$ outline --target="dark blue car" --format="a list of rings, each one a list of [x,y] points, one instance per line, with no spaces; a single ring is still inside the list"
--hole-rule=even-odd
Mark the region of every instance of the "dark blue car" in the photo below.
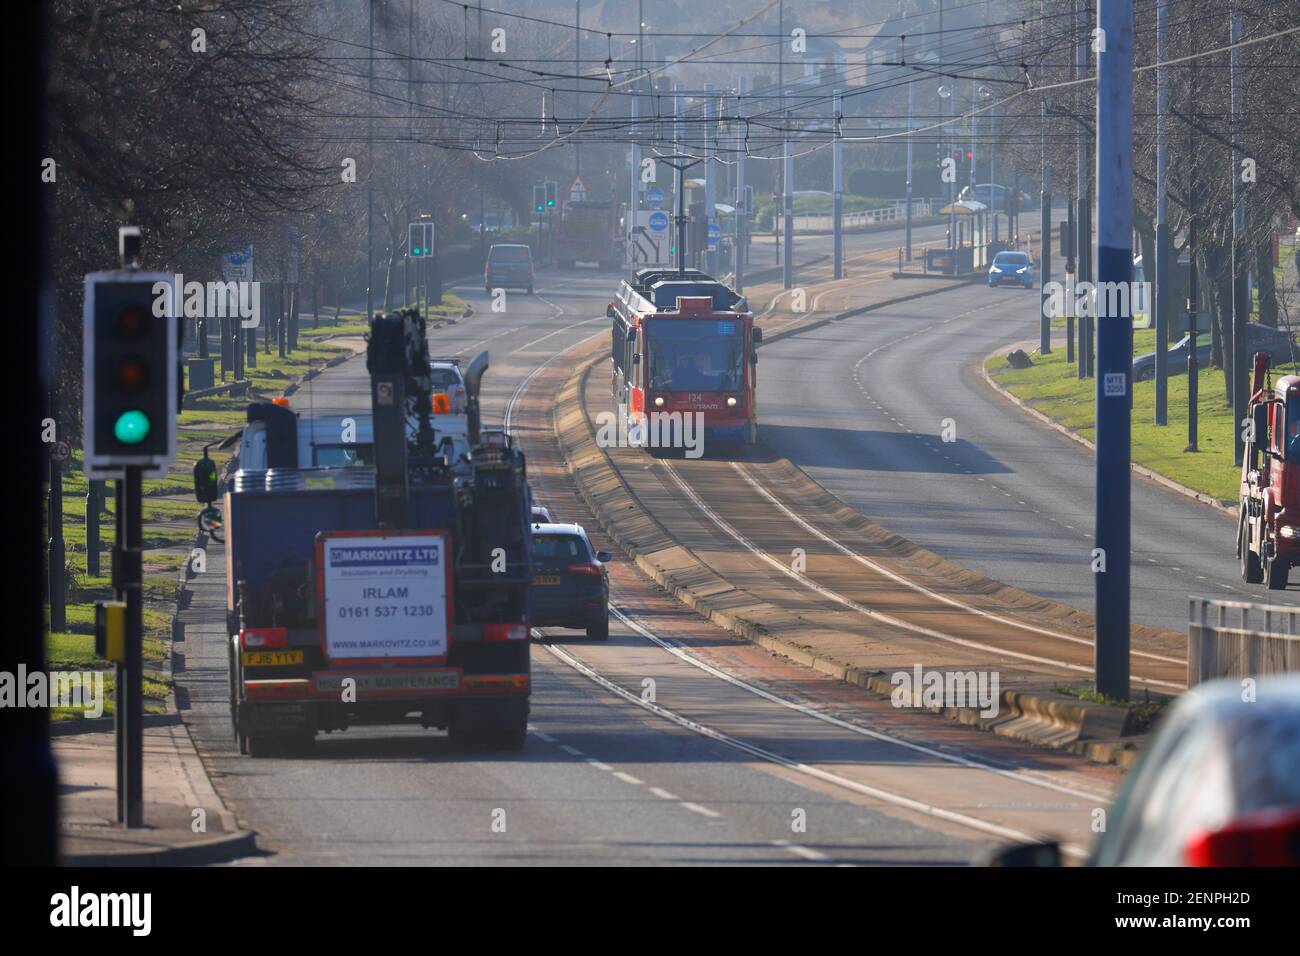
[[[534,626],[585,629],[588,637],[597,640],[606,640],[609,634],[608,611],[608,573],[604,564],[612,559],[610,553],[594,551],[584,529],[577,524],[537,523],[532,526],[533,542],[533,574],[531,592],[531,622]]]

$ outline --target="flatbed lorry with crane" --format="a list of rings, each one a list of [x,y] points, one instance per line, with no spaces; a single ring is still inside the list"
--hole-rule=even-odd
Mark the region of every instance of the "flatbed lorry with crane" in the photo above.
[[[455,742],[474,748],[517,749],[525,740],[531,685],[529,655],[530,497],[524,456],[506,433],[481,428],[477,393],[489,359],[483,352],[467,368],[467,407],[453,441],[438,433],[423,320],[416,310],[399,310],[372,319],[366,359],[371,381],[371,416],[356,440],[357,455],[326,441],[325,465],[304,458],[303,448],[315,449],[323,421],[302,419],[284,403],[258,402],[248,406],[244,441],[253,469],[235,463],[222,481],[206,456],[195,469],[196,496],[210,508],[219,497],[224,505],[230,716],[239,751],[257,756],[309,747],[318,735],[362,724],[413,723],[447,730]]]

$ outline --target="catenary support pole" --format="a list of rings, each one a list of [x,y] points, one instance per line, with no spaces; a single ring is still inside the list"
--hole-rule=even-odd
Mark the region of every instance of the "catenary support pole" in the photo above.
[[[1094,570],[1099,553],[1102,563],[1095,576],[1095,666],[1097,691],[1113,698],[1127,699],[1130,685],[1130,485],[1132,325],[1130,304],[1123,295],[1106,297],[1118,307],[1115,315],[1106,310],[1097,323],[1096,422],[1096,488]],[[1097,252],[1099,279],[1107,288],[1132,285],[1132,242],[1133,7],[1130,0],[1098,0],[1098,25],[1106,39],[1105,51],[1099,56],[1096,109],[1096,170],[1099,202]]]

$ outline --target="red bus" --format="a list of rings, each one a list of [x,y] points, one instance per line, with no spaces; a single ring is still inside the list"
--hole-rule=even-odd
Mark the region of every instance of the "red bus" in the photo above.
[[[612,393],[632,444],[648,447],[679,447],[684,435],[688,448],[693,431],[705,440],[753,443],[757,440],[756,378],[757,349],[763,338],[743,295],[700,271],[659,268],[639,270],[631,281],[624,279],[606,313],[612,320]]]

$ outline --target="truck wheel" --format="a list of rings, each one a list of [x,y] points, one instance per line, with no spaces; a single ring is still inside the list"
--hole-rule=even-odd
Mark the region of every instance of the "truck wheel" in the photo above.
[[[1264,571],[1258,555],[1250,549],[1247,523],[1243,514],[1240,524],[1238,547],[1242,579],[1247,583],[1257,584],[1264,581]]]
[[[241,738],[245,743],[241,747],[241,752],[246,753],[256,759],[262,759],[273,755],[275,738],[263,735],[246,735]]]
[[[1267,562],[1264,569],[1267,588],[1271,590],[1285,590],[1287,586],[1290,566],[1286,558],[1275,558]]]
[[[586,628],[586,635],[589,639],[602,641],[608,640],[609,634],[609,623],[607,615],[604,619],[598,622],[594,622]]]

